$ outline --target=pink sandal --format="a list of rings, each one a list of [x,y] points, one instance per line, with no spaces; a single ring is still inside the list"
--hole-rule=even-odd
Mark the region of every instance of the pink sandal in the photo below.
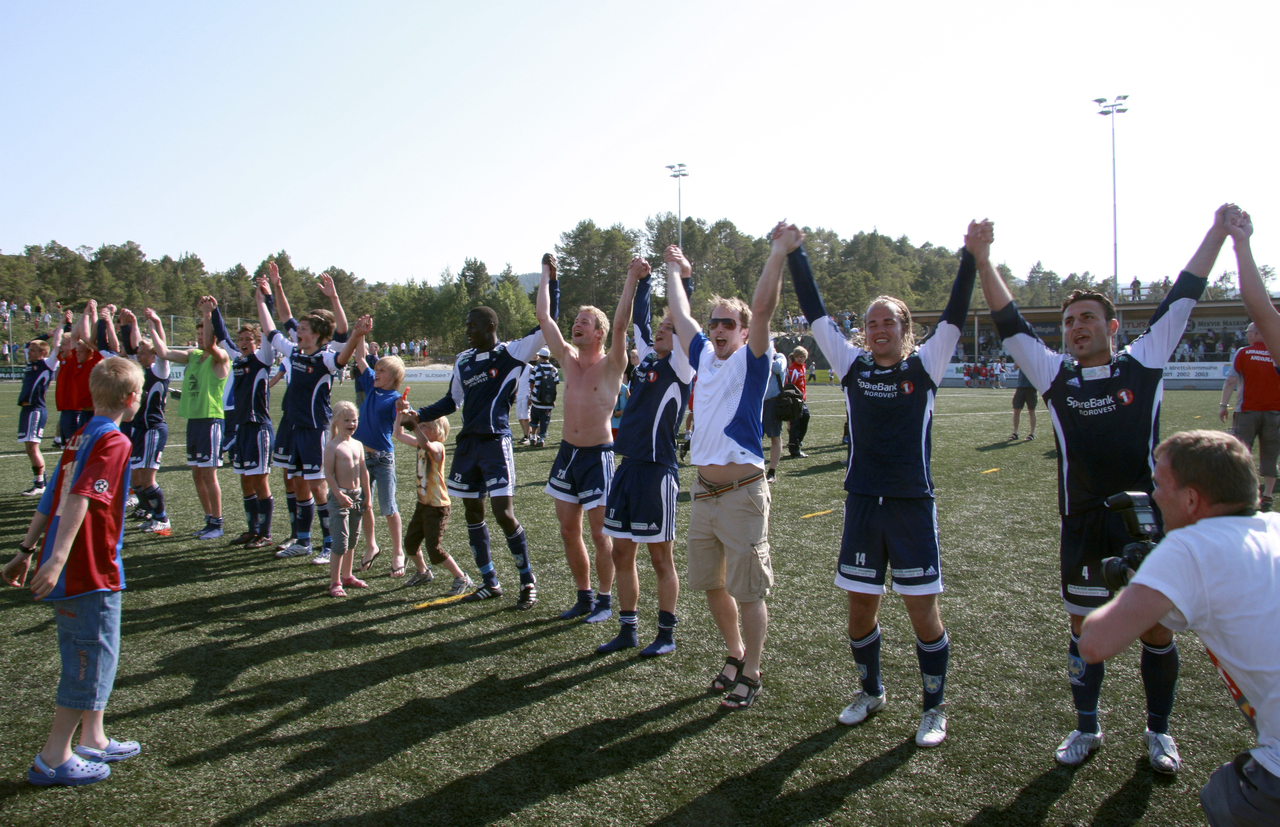
[[[342,585],[345,586],[355,588],[367,588],[367,583],[353,576],[349,576],[342,578]]]
[[[331,597],[337,598],[346,597],[347,595],[341,584],[333,583],[329,587],[329,593]]]

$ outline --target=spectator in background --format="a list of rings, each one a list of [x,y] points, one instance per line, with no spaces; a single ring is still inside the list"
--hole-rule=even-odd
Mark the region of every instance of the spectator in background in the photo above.
[[[806,364],[809,354],[805,347],[799,346],[792,350],[783,383],[794,385],[801,395],[807,401]],[[788,435],[788,450],[791,458],[807,458],[801,447],[807,431],[810,416],[807,404],[802,404],[801,413],[789,422]],[[809,378],[816,378],[816,368],[811,365],[809,369]]]
[[[1219,417],[1226,423],[1232,393],[1239,387],[1238,411],[1232,416],[1231,433],[1252,451],[1255,437],[1259,444],[1260,474],[1264,483],[1259,508],[1265,512],[1271,510],[1277,473],[1277,459],[1280,455],[1280,376],[1277,372],[1273,359],[1254,324],[1250,324],[1246,332],[1250,344],[1236,353],[1223,388]]]

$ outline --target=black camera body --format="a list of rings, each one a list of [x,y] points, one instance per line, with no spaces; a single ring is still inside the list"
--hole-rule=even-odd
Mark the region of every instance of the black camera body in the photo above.
[[[1102,576],[1107,588],[1114,592],[1124,588],[1156,543],[1153,538],[1161,531],[1148,494],[1141,492],[1123,492],[1107,498],[1105,502],[1107,508],[1121,515],[1124,520],[1128,534],[1134,541],[1125,546],[1120,556],[1105,558],[1102,562]]]

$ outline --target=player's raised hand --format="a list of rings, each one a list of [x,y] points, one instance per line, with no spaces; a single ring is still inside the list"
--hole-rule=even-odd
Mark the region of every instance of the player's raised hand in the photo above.
[[[1227,234],[1227,227],[1232,218],[1239,215],[1241,211],[1239,207],[1233,203],[1228,202],[1222,205],[1215,211],[1213,225],[1212,229],[1225,235]]]
[[[664,260],[670,264],[676,264],[681,267],[682,277],[687,277],[691,276],[692,272],[691,264],[679,246],[674,244],[668,246],[664,251]]]
[[[337,293],[332,276],[327,272],[323,272],[319,278],[321,292],[327,297],[332,298],[336,297]]]
[[[270,280],[272,283],[278,286],[280,282],[280,273],[277,265],[274,261],[268,262],[268,272]]]
[[[121,321],[126,324],[137,325],[137,319],[134,313],[126,308],[120,311]]]
[[[144,309],[144,315],[150,323],[158,327],[161,325],[161,321],[157,313],[152,308],[148,307]]]
[[[255,284],[259,292],[264,296],[271,296],[272,292],[270,284],[266,277],[259,277],[255,280]]]
[[[358,335],[366,335],[372,331],[373,327],[373,320],[371,316],[367,314],[360,317],[355,326],[354,333]]]
[[[1229,217],[1226,229],[1228,233],[1234,241],[1238,242],[1247,240],[1252,235],[1253,227],[1249,213],[1242,210],[1240,212]]]
[[[86,305],[85,313],[91,317],[96,319],[98,315],[98,308],[96,300],[90,299]]]
[[[555,255],[548,252],[542,257],[542,267],[544,272],[549,274],[549,280],[556,280],[558,276],[558,263]]]
[[[805,235],[796,225],[787,223],[784,219],[775,226],[771,233],[771,242],[781,245],[783,250],[788,254],[798,249],[803,242]]]
[[[628,266],[628,277],[634,277],[637,279],[644,279],[649,277],[651,273],[651,267],[647,260],[641,256],[637,255],[633,257]]]
[[[990,247],[994,240],[994,222],[984,218],[982,221],[972,220],[969,225],[965,237],[965,248],[977,261],[982,262],[989,260]]]

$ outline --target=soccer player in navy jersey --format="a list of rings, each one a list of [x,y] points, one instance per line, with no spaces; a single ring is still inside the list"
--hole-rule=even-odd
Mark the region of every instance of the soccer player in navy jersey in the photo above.
[[[875,297],[866,310],[861,338],[849,343],[824,307],[802,246],[789,244],[789,264],[801,308],[811,325],[813,336],[842,382],[848,408],[851,448],[844,486],[847,490],[843,531],[835,584],[848,592],[848,633],[862,688],[837,718],[844,725],[860,724],[887,703],[880,668],[881,632],[877,615],[890,574],[894,590],[901,594],[916,636],[916,652],[923,685],[923,712],[915,742],[924,748],[940,745],[946,736],[945,686],[951,643],[941,619],[938,596],[943,591],[934,489],[930,475],[932,418],[936,393],[962,332],[975,280],[975,259],[966,249],[948,302],[932,335],[917,345],[908,308],[901,300],[887,296]],[[993,233],[990,224],[970,223],[967,239]]]
[[[1102,578],[1101,560],[1119,554],[1130,540],[1122,517],[1103,506],[1108,496],[1127,491],[1152,492],[1164,368],[1178,344],[1227,235],[1228,222],[1240,214],[1239,208],[1229,204],[1220,207],[1204,240],[1150,320],[1147,330],[1120,351],[1114,343],[1119,324],[1112,302],[1100,292],[1076,290],[1063,301],[1064,355],[1045,346],[1018,311],[1009,291],[990,260],[989,240],[972,245],[985,297],[1003,345],[1047,402],[1059,454],[1059,507],[1062,523],[1060,551],[1061,593],[1070,621],[1069,676],[1078,725],[1056,749],[1058,762],[1077,766],[1103,743],[1097,709],[1104,672],[1103,663],[1087,664],[1079,657],[1078,640],[1083,619],[1114,596]],[[1147,702],[1147,727],[1144,736],[1151,765],[1158,773],[1177,773],[1181,761],[1168,729],[1180,665],[1172,631],[1159,623],[1142,635],[1141,671]]]
[[[41,496],[45,487],[45,465],[40,448],[47,419],[46,394],[49,382],[57,372],[59,362],[56,356],[50,356],[48,342],[33,339],[27,346],[28,364],[23,373],[23,381],[18,403],[21,407],[18,426],[18,441],[23,443],[30,462],[33,474],[33,486],[21,493],[25,496]]]
[[[639,257],[629,266],[624,298],[634,286],[633,326],[637,360],[614,448],[622,460],[611,480],[604,516],[604,532],[612,538],[612,557],[616,574],[621,626],[618,636],[597,648],[597,652],[606,653],[638,646],[637,624],[639,592],[636,556],[638,544],[646,543],[657,580],[658,604],[658,635],[640,654],[644,656],[663,655],[675,651],[674,632],[679,585],[673,557],[677,499],[679,487],[675,434],[694,373],[686,351],[678,339],[669,313],[662,320],[655,335],[651,330],[650,266]],[[682,283],[686,297],[690,292],[689,274],[682,271]],[[682,262],[674,260],[669,266],[679,268]]]
[[[800,231],[781,222],[772,231],[772,246],[749,308],[741,299],[713,297],[707,335],[691,314],[688,299],[675,278],[684,269],[683,254],[669,247],[667,261],[676,260],[682,266],[668,269],[668,294],[673,322],[682,342],[688,341],[688,352],[699,381],[695,402],[697,426],[691,445],[692,462],[698,466],[688,532],[688,563],[690,588],[705,592],[710,611],[729,652],[723,669],[712,682],[713,691],[730,690],[720,703],[727,709],[750,708],[762,686],[760,666],[768,625],[767,598],[774,582],[768,538],[771,495],[765,476],[762,421],[763,399],[774,352],[768,326],[780,298],[781,274],[789,243],[799,244]]]
[[[358,332],[348,340],[340,353],[335,353],[327,346],[334,329],[330,320],[316,311],[297,321],[297,344],[276,328],[263,291],[255,292],[263,335],[290,364],[290,381],[284,397],[284,413],[272,457],[275,465],[286,468],[292,478],[297,502],[297,515],[294,521],[295,543],[277,553],[277,557],[307,556],[312,553],[311,530],[316,510],[327,518],[327,509],[318,509],[316,505],[327,501],[328,492],[323,465],[324,446],[331,415],[330,392],[334,374],[348,363],[357,345],[363,343],[363,333]],[[322,519],[321,530],[327,535],[327,520]]]
[[[555,508],[567,559],[577,590],[576,603],[560,615],[561,620],[581,617],[585,623],[603,622],[612,616],[613,561],[611,537],[604,532],[605,504],[614,468],[613,442],[610,423],[627,363],[626,323],[630,318],[638,271],[649,266],[639,255],[632,260],[615,315],[611,346],[606,352],[604,342],[610,334],[608,319],[602,310],[589,305],[581,307],[571,326],[572,344],[565,342],[555,318],[550,314],[549,279],[543,278],[537,297],[537,316],[548,348],[564,373],[565,389],[562,440],[544,491],[555,499]],[[585,510],[590,527],[599,588],[594,595],[591,586],[591,563],[582,536],[582,517]]]
[[[171,536],[171,525],[168,519],[163,491],[156,480],[168,436],[168,428],[165,417],[170,378],[169,362],[160,356],[154,341],[164,345],[163,325],[155,311],[148,308],[144,314],[150,323],[152,339],[142,338],[136,317],[130,312],[126,318],[131,322],[129,348],[136,353],[138,362],[143,372],[142,399],[139,411],[134,415],[131,435],[132,447],[130,465],[134,489],[140,504],[133,517],[147,517],[140,530],[162,536]]]
[[[491,497],[494,516],[503,531],[520,576],[521,588],[516,605],[518,609],[529,610],[537,601],[536,581],[529,558],[525,531],[516,519],[512,502],[515,472],[508,421],[515,383],[543,344],[543,332],[538,326],[518,340],[500,344],[497,334],[497,315],[491,308],[480,305],[467,314],[465,332],[470,348],[456,357],[449,393],[435,403],[417,410],[417,420],[427,421],[451,414],[462,407],[463,425],[458,435],[447,485],[450,496],[463,500],[470,544],[483,580],[482,586],[463,600],[469,603],[497,597],[503,594],[491,559],[489,534],[485,519],[484,496]],[[560,304],[556,259],[550,252],[542,258],[542,276],[547,285],[550,317],[556,318]]]
[[[270,396],[267,384],[274,357],[274,349],[263,335],[260,325],[245,323],[237,331],[232,363],[232,404],[227,411],[231,443],[229,452],[233,471],[240,478],[247,530],[234,541],[249,550],[272,546],[272,525],[274,501],[271,495],[269,480],[274,433],[270,410]],[[230,338],[216,309],[212,319],[215,329],[215,337]]]

